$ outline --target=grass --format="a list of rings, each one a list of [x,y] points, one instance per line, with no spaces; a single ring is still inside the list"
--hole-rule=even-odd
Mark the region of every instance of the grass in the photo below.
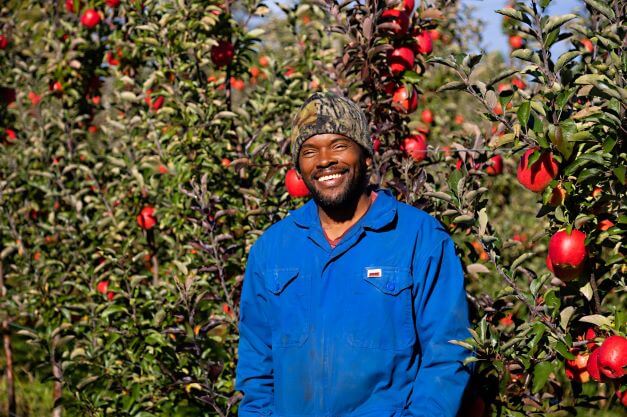
[[[53,399],[52,382],[43,383],[36,378],[27,374],[22,373],[16,376],[15,384],[17,408],[17,416],[9,416],[12,417],[38,417],[51,416],[53,405]],[[7,396],[6,381],[3,374],[0,380],[0,417],[9,417],[7,414]]]

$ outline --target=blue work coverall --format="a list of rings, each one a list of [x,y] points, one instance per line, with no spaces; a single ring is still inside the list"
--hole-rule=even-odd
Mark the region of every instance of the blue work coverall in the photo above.
[[[268,229],[250,249],[241,298],[239,357],[235,387],[245,394],[239,408],[239,417],[273,416],[278,417],[455,417],[470,373],[461,363],[471,353],[448,341],[467,339],[469,325],[462,270],[452,239],[435,219],[423,211],[398,201],[386,190],[378,190],[376,199],[364,216],[345,234],[335,248],[331,247],[322,230],[316,204],[311,200]]]

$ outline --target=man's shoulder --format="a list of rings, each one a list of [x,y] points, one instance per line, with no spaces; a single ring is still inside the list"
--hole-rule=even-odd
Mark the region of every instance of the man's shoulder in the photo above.
[[[432,228],[442,228],[441,224],[435,217],[423,210],[406,203],[399,201],[397,207],[398,212],[399,216],[399,220],[413,223],[421,227]]]
[[[430,214],[423,210],[403,202],[398,202],[397,210],[398,214],[398,229],[407,231],[412,230],[416,232],[423,240],[439,241],[451,238],[441,222]]]

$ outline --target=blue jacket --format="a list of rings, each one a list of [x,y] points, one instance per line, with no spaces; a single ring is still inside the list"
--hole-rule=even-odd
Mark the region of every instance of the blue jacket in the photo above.
[[[323,234],[315,202],[311,200],[268,229],[250,249],[241,298],[239,357],[236,388],[245,394],[239,408],[239,417],[267,416],[284,417],[454,417],[470,374],[461,364],[470,352],[448,341],[467,339],[469,324],[462,269],[451,238],[435,219],[421,210],[397,201],[388,190],[378,190],[378,196],[367,212],[343,237],[333,250]]]

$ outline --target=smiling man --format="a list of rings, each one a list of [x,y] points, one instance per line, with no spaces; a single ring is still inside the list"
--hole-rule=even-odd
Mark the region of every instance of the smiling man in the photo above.
[[[312,194],[311,200],[268,229],[251,248],[241,298],[239,360],[237,371],[237,388],[245,394],[239,408],[239,416],[316,417],[455,417],[470,373],[462,364],[468,352],[449,341],[468,338],[468,317],[461,265],[450,237],[435,219],[421,210],[397,201],[388,190],[369,188],[369,170],[372,164],[373,151],[366,117],[357,104],[343,97],[330,93],[317,93],[308,98],[294,119],[291,136],[293,161]]]

